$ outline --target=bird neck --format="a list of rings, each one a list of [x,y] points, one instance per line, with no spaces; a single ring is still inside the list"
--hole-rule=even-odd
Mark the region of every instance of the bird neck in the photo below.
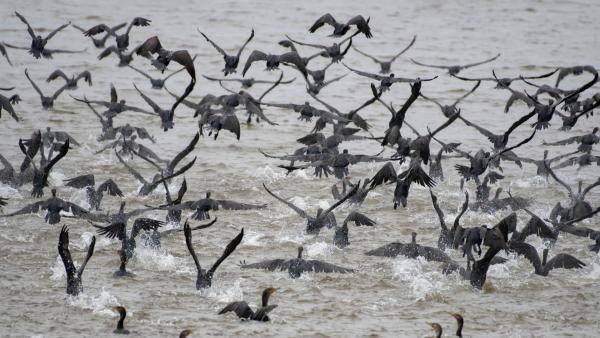
[[[117,329],[119,330],[123,330],[124,328],[124,322],[126,315],[126,314],[124,311],[120,313],[120,318],[117,325]]]
[[[268,304],[268,303],[270,296],[269,292],[265,290],[262,295],[262,307],[266,307]]]
[[[548,249],[546,247],[543,251],[542,256],[542,265],[544,266],[546,265],[548,253]]]

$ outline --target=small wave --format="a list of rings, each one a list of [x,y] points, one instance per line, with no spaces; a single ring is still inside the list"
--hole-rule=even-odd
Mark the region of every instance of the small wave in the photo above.
[[[116,314],[112,309],[113,306],[120,305],[116,297],[112,295],[107,291],[103,287],[100,294],[96,296],[85,293],[81,293],[80,295],[76,296],[68,296],[67,303],[72,306],[78,307],[82,309],[88,310],[92,310],[93,313],[103,315],[114,317]],[[127,314],[129,319],[134,314],[128,310]]]

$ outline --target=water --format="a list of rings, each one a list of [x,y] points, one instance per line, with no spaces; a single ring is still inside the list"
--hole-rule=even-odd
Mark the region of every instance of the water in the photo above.
[[[241,246],[217,271],[212,289],[202,292],[194,290],[196,271],[180,233],[167,238],[158,253],[139,247],[128,267],[135,277],[115,280],[111,274],[118,268],[117,242],[97,237],[96,250],[83,276],[85,293],[76,298],[65,296],[65,273],[56,251],[59,227],[43,223],[43,214],[0,219],[0,335],[48,337],[104,336],[113,330],[118,316],[109,309],[118,304],[128,307],[127,327],[137,336],[152,337],[175,336],[184,328],[195,329],[194,336],[333,337],[366,336],[374,337],[427,336],[433,334],[425,321],[438,321],[450,337],[456,324],[447,311],[460,311],[466,319],[466,336],[519,337],[596,336],[598,331],[600,258],[585,248],[589,241],[563,234],[550,254],[571,253],[588,265],[577,271],[553,270],[548,278],[537,276],[526,259],[510,257],[509,263],[491,268],[484,291],[474,291],[468,283],[442,274],[439,264],[419,260],[367,258],[363,253],[392,240],[409,241],[412,230],[418,231],[421,244],[435,245],[439,227],[427,190],[415,185],[406,209],[392,210],[392,187],[377,188],[360,209],[379,223],[374,228],[350,227],[350,246],[342,251],[332,246],[332,231],[324,231],[317,237],[303,235],[305,221],[262,191],[263,181],[277,193],[314,213],[315,208],[333,203],[329,190],[335,179],[316,179],[307,171],[284,176],[274,160],[265,159],[257,150],[280,154],[293,152],[295,139],[308,133],[313,125],[303,124],[289,111],[268,108],[265,113],[279,125],[244,125],[239,143],[229,132],[222,132],[218,140],[202,137],[193,154],[199,158],[194,168],[186,174],[189,189],[185,199],[199,198],[209,189],[218,198],[269,204],[265,210],[238,212],[217,211],[218,224],[194,235],[195,248],[204,267],[213,263],[226,243],[243,227],[246,234]],[[449,103],[472,86],[434,70],[413,65],[408,58],[435,64],[470,63],[502,53],[494,63],[462,72],[464,76],[489,76],[492,68],[501,75],[541,74],[559,65],[599,64],[600,5],[595,2],[507,1],[498,2],[442,1],[410,2],[382,1],[370,4],[344,1],[322,2],[217,1],[187,2],[122,2],[22,1],[15,7],[3,5],[0,24],[1,40],[18,45],[29,43],[25,27],[12,13],[15,8],[44,34],[68,20],[85,28],[103,21],[113,25],[141,15],[152,20],[152,26],[132,29],[131,47],[158,33],[165,47],[198,53],[197,73],[220,76],[222,59],[195,30],[199,28],[229,52],[241,44],[253,26],[257,34],[242,57],[243,61],[252,49],[282,53],[277,43],[286,33],[302,41],[331,43],[327,26],[311,36],[306,30],[318,16],[329,10],[339,20],[361,13],[370,17],[374,39],[355,38],[355,46],[379,56],[393,55],[418,34],[416,44],[392,66],[396,74],[408,77],[441,75],[436,81],[423,84],[422,93]],[[149,81],[128,68],[117,68],[114,56],[98,61],[99,50],[71,26],[51,40],[48,48],[87,49],[84,54],[57,55],[51,60],[34,60],[24,51],[8,49],[14,68],[1,59],[2,86],[14,85],[24,101],[15,108],[24,121],[18,125],[7,114],[2,117],[0,152],[14,164],[22,158],[16,145],[19,138],[28,137],[34,129],[48,127],[69,132],[84,146],[74,149],[54,168],[49,184],[58,186],[60,197],[83,204],[84,193],[62,186],[63,179],[94,172],[99,182],[111,176],[124,191],[129,208],[164,202],[162,187],[146,198],[136,197],[139,186],[109,151],[93,157],[89,154],[102,147],[95,140],[101,128],[87,107],[64,94],[107,100],[111,81],[128,103],[147,108],[132,86],[132,81],[163,107],[173,103],[166,93],[150,89]],[[296,281],[285,274],[238,269],[237,261],[293,257],[298,244],[306,246],[305,255],[360,270],[352,275],[306,274]],[[520,103],[506,116],[502,111],[508,93],[492,89],[493,83],[482,83],[479,90],[461,104],[463,116],[500,133],[528,109]],[[510,188],[514,195],[533,198],[532,210],[546,216],[554,204],[567,198],[563,188],[533,175],[535,168],[526,164],[523,170],[507,163],[502,188]],[[197,127],[191,111],[181,106],[177,111],[174,130],[164,134],[157,119],[129,112],[115,119],[115,124],[144,125],[157,138],[156,152],[166,157],[189,142]],[[23,73],[25,67],[46,94],[60,85],[43,81],[57,67],[69,74],[89,69],[93,75],[93,88],[81,82],[77,91],[64,93],[55,104],[55,111],[44,111]],[[231,315],[218,316],[217,311],[231,301],[244,299],[256,307],[263,287],[279,287],[271,302],[279,304],[269,324],[240,322]],[[354,108],[370,97],[368,80],[353,74],[321,91],[320,97],[343,111]],[[550,129],[538,134],[533,142],[518,150],[518,155],[542,158],[541,143],[589,132],[599,118],[580,121],[570,133],[557,131],[560,121],[556,116]],[[435,188],[448,222],[454,219],[462,197],[453,165],[464,160],[445,163],[446,180]],[[94,229],[85,222],[65,218],[62,222],[70,226],[72,258],[80,264]],[[443,140],[462,142],[464,149],[475,151],[489,143],[472,129],[458,122],[440,134]],[[419,99],[406,118],[420,130],[441,124],[442,115],[435,105]],[[269,101],[303,103],[306,97],[300,77],[292,85],[279,87],[267,97]],[[377,103],[360,113],[373,125],[373,134],[382,134],[390,114]],[[12,198],[4,213],[31,202],[29,184],[18,190],[0,185],[0,195]],[[598,177],[598,166],[581,170],[565,169],[559,172],[571,185],[580,179],[589,184]],[[464,225],[494,224],[510,211],[491,214],[468,212],[463,219]],[[352,51],[344,61],[355,68],[375,72],[379,66]],[[221,94],[224,90],[200,77],[192,96],[196,100],[208,93]],[[410,93],[407,85],[395,85],[383,99],[401,105]],[[380,150],[376,143],[350,141],[347,145],[351,153],[375,154]],[[360,164],[349,169],[354,180],[373,175],[382,164]],[[181,93],[188,80],[183,72],[167,82],[169,88]],[[562,88],[574,88],[588,80],[588,75],[567,78]],[[259,63],[250,69],[249,76],[274,79]],[[106,196],[102,209],[116,211],[120,199]],[[149,177],[153,168],[136,159],[133,164]],[[511,142],[528,136],[529,127],[515,130]],[[328,70],[328,78],[347,72],[341,64]],[[134,64],[160,77],[145,61],[135,59]],[[598,206],[600,191],[592,191],[586,199]],[[257,97],[267,86],[255,85],[250,91]],[[339,221],[351,210],[345,206],[337,212]],[[318,59],[310,67],[323,68],[327,61]],[[543,243],[534,237],[528,241],[541,250]],[[550,147],[550,157],[568,150]],[[164,218],[161,212],[150,212],[146,217]],[[519,213],[519,228],[528,218]],[[594,227],[599,217],[583,223]],[[286,77],[299,75],[286,68]],[[307,48],[301,48],[302,55],[314,52]],[[459,260],[458,252],[447,252]],[[512,88],[525,88],[517,82]]]

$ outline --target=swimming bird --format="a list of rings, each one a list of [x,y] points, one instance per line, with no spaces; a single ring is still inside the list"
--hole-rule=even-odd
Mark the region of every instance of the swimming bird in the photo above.
[[[429,261],[447,262],[451,260],[449,256],[445,254],[442,250],[435,248],[418,244],[416,240],[417,233],[412,231],[411,235],[412,239],[410,243],[394,242],[390,243],[365,253],[365,255],[372,256],[395,257],[401,255],[411,259],[415,259],[418,257],[422,257]]]
[[[304,249],[301,245],[298,249],[298,256],[294,259],[279,259],[267,260],[255,263],[247,264],[243,261],[241,267],[243,269],[262,269],[270,271],[285,271],[287,270],[289,277],[293,279],[298,278],[305,272],[326,273],[353,273],[354,269],[342,267],[329,263],[317,260],[306,260],[301,257]]]
[[[191,230],[187,222],[184,226],[185,241],[188,249],[194,261],[197,271],[196,289],[199,290],[205,289],[211,287],[214,274],[216,270],[225,259],[230,256],[240,243],[242,240],[244,233],[243,227],[240,232],[226,247],[223,253],[212,266],[209,270],[202,269],[193,247]]]
[[[420,96],[426,100],[435,103],[441,110],[444,116],[448,118],[453,115],[458,111],[457,105],[464,99],[472,94],[479,87],[480,83],[479,80],[473,88],[463,95],[455,100],[452,104],[448,105],[443,105],[438,101],[422,94],[423,93],[419,93]]]
[[[113,333],[118,334],[128,334],[131,332],[130,331],[124,328],[124,321],[126,317],[126,310],[124,307],[120,306],[116,306],[112,308],[113,310],[119,312],[120,317],[116,328],[113,332]]]
[[[380,66],[379,74],[387,74],[391,72],[391,66],[394,61],[400,56],[404,54],[407,50],[411,48],[415,42],[417,36],[415,35],[408,45],[402,50],[387,60],[383,60],[375,57],[360,50],[354,46],[352,48],[360,54],[364,56],[369,58]]]
[[[369,25],[370,18],[364,19],[363,15],[357,15],[350,19],[345,23],[336,21],[330,13],[326,13],[315,21],[315,23],[309,28],[309,32],[313,33],[325,24],[331,25],[334,29],[333,32],[330,36],[336,37],[340,37],[346,34],[350,28],[350,26],[355,26],[359,32],[364,34],[368,38],[372,37],[371,31]]]
[[[341,227],[336,226],[335,229],[333,240],[334,245],[339,248],[342,249],[350,244],[348,237],[348,223],[353,221],[356,226],[361,226],[363,225],[368,226],[372,226],[377,223],[363,214],[355,211],[351,211],[345,219]]]
[[[95,178],[94,174],[86,174],[65,180],[66,184],[64,185],[80,189],[86,189],[87,202],[90,204],[90,210],[94,209],[100,212],[100,205],[105,192],[112,196],[116,196],[123,197],[123,193],[112,179],[108,179],[95,188]]]
[[[83,34],[91,39],[93,43],[96,48],[104,48],[105,44],[109,37],[116,37],[116,31],[117,31],[125,27],[128,23],[123,23],[110,27],[105,24],[98,25],[94,26],[98,31],[102,30],[106,34],[102,38],[96,39],[92,34],[88,34],[89,29],[87,30],[77,25],[73,24],[72,26],[83,33]]]
[[[59,236],[58,247],[58,251],[65,268],[67,277],[67,286],[66,291],[68,295],[75,296],[79,295],[79,293],[83,292],[82,275],[89,260],[93,254],[96,240],[95,236],[93,236],[89,245],[86,257],[80,267],[76,269],[72,259],[69,247],[69,230],[67,226],[63,225]]]
[[[262,294],[262,303],[261,307],[254,311],[249,306],[246,301],[238,301],[230,303],[217,313],[220,314],[224,314],[230,312],[234,312],[240,319],[245,320],[250,320],[261,321],[265,322],[270,320],[268,314],[278,306],[273,304],[272,305],[268,305],[271,295],[279,289],[271,287],[265,289]]]
[[[535,270],[535,274],[542,276],[548,276],[550,271],[557,268],[572,269],[578,269],[587,265],[571,255],[563,253],[557,255],[548,261],[547,262],[547,257],[549,249],[548,248],[544,248],[541,261],[537,250],[531,245],[524,242],[509,242],[509,248],[517,253],[517,254],[525,256],[532,264]]]
[[[342,63],[346,68],[359,75],[376,80],[380,82],[379,90],[384,92],[390,90],[391,86],[395,83],[411,83],[431,81],[437,78],[437,76],[430,78],[420,79],[422,78],[412,78],[396,77],[394,73],[390,73],[389,75],[381,75],[362,71],[352,68],[348,66],[342,62]]]
[[[198,32],[219,52],[223,57],[225,64],[224,68],[222,70],[225,76],[231,74],[236,73],[236,70],[239,63],[241,54],[247,45],[252,39],[254,36],[254,29],[252,29],[249,37],[238,51],[236,55],[228,55],[225,51],[198,29]]]
[[[29,53],[33,55],[37,60],[41,57],[48,58],[52,58],[52,54],[57,53],[76,53],[81,51],[71,51],[55,49],[50,49],[46,48],[47,42],[51,39],[59,32],[65,28],[70,25],[70,22],[62,25],[52,31],[45,37],[36,34],[25,18],[19,13],[15,11],[15,15],[27,26],[27,30],[32,40],[30,48],[23,47],[19,47],[5,43],[3,44],[6,46],[12,48],[29,50]]]
[[[7,98],[6,96],[0,95],[0,118],[1,116],[2,109],[8,112],[15,121],[19,122],[20,120],[15,111],[13,105],[18,103],[21,99],[20,99],[19,95],[15,94]]]
[[[462,332],[464,324],[464,319],[462,315],[458,313],[450,313],[450,314],[457,322],[457,329],[455,334],[457,337],[461,338],[463,337]]]
[[[317,213],[315,217],[311,216],[304,210],[289,202],[270,191],[263,182],[263,188],[272,196],[279,201],[286,205],[297,213],[298,215],[307,220],[306,234],[318,234],[322,227],[326,226],[330,228],[336,225],[335,217],[332,211],[348,199],[352,195],[357,191],[357,186],[353,189],[343,198],[335,202],[332,206],[325,210],[318,208]]]
[[[483,61],[462,65],[435,65],[422,63],[417,61],[413,59],[410,59],[412,62],[418,65],[433,68],[447,69],[450,75],[456,75],[461,71],[465,69],[484,64],[491,62],[497,59],[501,55],[497,53],[497,55],[489,59]]]
[[[427,323],[432,329],[435,333],[436,334],[436,338],[441,338],[442,336],[443,330],[442,326],[438,323],[432,322],[427,322]]]
[[[57,69],[49,75],[49,76],[46,80],[48,83],[60,77],[66,82],[66,90],[72,90],[77,88],[77,84],[80,79],[83,79],[89,84],[87,85],[92,86],[92,80],[91,73],[87,70],[76,75],[69,77],[61,70]]]
[[[27,78],[36,92],[37,92],[40,97],[43,110],[44,109],[52,109],[54,104],[54,102],[65,89],[67,89],[67,85],[65,85],[59,88],[51,97],[45,96],[39,88],[33,81],[30,77],[28,71],[27,67],[24,72]]]
[[[37,202],[27,205],[16,211],[4,215],[1,217],[10,217],[20,215],[30,214],[38,212],[40,210],[46,210],[46,213],[44,217],[45,222],[49,224],[56,224],[60,222],[61,218],[60,211],[70,212],[77,218],[88,218],[89,214],[85,209],[73,203],[69,202],[57,197],[57,191],[54,187],[51,191],[52,197],[46,200]]]

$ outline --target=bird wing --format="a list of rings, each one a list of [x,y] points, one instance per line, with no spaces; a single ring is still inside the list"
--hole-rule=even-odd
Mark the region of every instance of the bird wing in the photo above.
[[[58,69],[57,69],[50,74],[46,80],[48,82],[52,82],[50,81],[54,80],[59,77],[63,78],[66,81],[68,81],[68,77],[66,75],[62,70]]]
[[[407,244],[396,242],[392,242],[373,250],[366,252],[365,255],[373,256],[394,257],[398,256],[398,255],[407,253],[408,249]]]
[[[36,38],[35,32],[25,18],[19,13],[15,11],[15,15],[25,24],[26,24],[28,32],[31,38],[34,39]]]
[[[350,19],[346,24],[349,25],[355,25],[358,29],[360,32],[364,32],[364,33],[367,38],[371,38],[372,36],[368,22],[370,20],[365,20],[363,16],[361,15],[357,15]]]
[[[217,203],[219,208],[226,210],[243,210],[258,209],[265,208],[267,204],[258,205],[242,203],[237,202],[229,200],[216,200]]]
[[[434,65],[422,63],[415,60],[414,59],[410,59],[412,62],[418,65],[435,68],[445,69],[449,68],[448,66]]]
[[[359,75],[373,79],[380,81],[386,77],[376,74],[366,72],[357,70],[352,68],[348,66],[344,63],[342,61],[342,63],[346,68]]]
[[[375,221],[360,213],[355,211],[352,211],[346,218],[343,223],[350,222],[354,222],[356,226],[366,225],[367,226],[372,226],[376,224],[376,222]]]
[[[439,220],[441,228],[447,230],[447,226],[446,226],[444,218],[444,214],[437,201],[437,197],[433,192],[431,189],[429,189],[432,202],[432,204],[435,210]]]
[[[309,29],[309,33],[314,33],[317,29],[321,27],[325,24],[328,24],[334,27],[337,23],[333,16],[329,13],[326,13],[315,21],[315,22]]]
[[[179,50],[172,53],[171,57],[171,61],[173,61],[183,66],[194,81],[196,80],[196,75],[194,63],[194,59],[191,56],[187,50]]]
[[[131,65],[128,65],[126,66],[134,70],[143,76],[149,79],[152,79],[150,75],[143,71]]]
[[[138,92],[143,99],[153,110],[156,114],[159,114],[161,112],[161,108],[151,99],[146,95],[138,89],[134,82],[134,87]]]
[[[29,214],[37,212],[41,209],[45,208],[47,202],[45,201],[40,201],[28,205],[17,211],[4,215],[4,217],[14,216],[18,215]]]
[[[123,197],[123,193],[112,179],[107,179],[106,181],[101,184],[98,188],[99,193],[100,192],[108,192],[109,195],[114,196],[118,196]]]
[[[414,34],[413,38],[409,44],[401,51],[391,58],[390,63],[394,62],[397,58],[403,54],[409,49],[412,47],[416,40],[417,36],[415,35]]]
[[[65,24],[62,25],[57,28],[45,37],[44,40],[47,41],[49,40],[60,31],[70,25],[70,21],[69,23]]]
[[[244,234],[244,230],[242,227],[242,229],[238,235],[233,239],[230,242],[226,247],[223,253],[219,258],[213,265],[209,271],[210,274],[214,273],[221,263],[229,256],[234,252],[237,247],[241,242]]]
[[[582,138],[582,136],[576,136],[554,142],[549,143],[545,142],[541,143],[546,146],[551,146],[564,145],[571,144],[576,142],[580,142]]]
[[[518,254],[523,256],[529,260],[533,265],[536,269],[541,267],[541,261],[538,253],[536,249],[531,245],[527,243],[523,242],[508,242],[509,249],[510,249]]]
[[[300,266],[300,269],[303,271],[321,273],[354,273],[354,269],[346,268],[329,263],[317,260],[304,260]]]
[[[181,160],[186,156],[193,151],[195,147],[199,140],[199,133],[197,132],[191,142],[181,151],[174,157],[172,161],[170,161],[169,166],[171,166],[173,170]]]
[[[193,259],[196,267],[198,271],[201,271],[201,266],[198,259],[193,247],[192,238],[192,233],[190,228],[189,223],[186,222],[184,225],[184,232],[186,244],[187,247],[189,252]]]
[[[67,226],[63,225],[59,236],[58,247],[58,252],[63,262],[67,274],[70,278],[75,275],[76,271],[74,264],[72,260],[69,248],[69,235]]]
[[[467,68],[483,64],[491,62],[497,59],[501,55],[500,53],[495,56],[489,59],[488,59],[478,62],[467,64],[462,66],[462,68]]]
[[[64,185],[80,189],[90,186],[94,187],[95,185],[95,178],[93,174],[88,174],[84,175],[81,175],[70,179],[66,179],[65,182],[68,182]]]
[[[98,228],[97,232],[101,235],[105,235],[107,238],[111,239],[116,238],[120,240],[124,240],[126,236],[125,232],[126,224],[121,222],[113,223],[109,225],[105,226],[96,225],[92,223],[94,227]]]
[[[142,17],[137,17],[133,19],[127,29],[126,34],[129,34],[133,26],[149,26],[151,21]]]
[[[239,61],[241,54],[249,42],[253,39],[254,35],[254,29],[251,30],[251,34],[249,37],[244,43],[238,51],[236,57]]]
[[[302,59],[297,52],[292,51],[280,55],[279,58],[281,63],[291,64],[295,65],[297,69],[301,72],[305,79],[306,77],[307,79],[308,73],[306,67]]]
[[[426,260],[431,261],[446,262],[450,262],[451,258],[441,250],[440,249],[426,246],[418,245],[418,255],[424,257]]]
[[[30,77],[28,73],[27,67],[25,70],[25,74],[27,78],[31,84],[34,89],[39,95],[41,98],[43,95],[43,94],[39,88],[33,81]]]
[[[134,222],[132,229],[131,235],[131,239],[132,238],[138,237],[137,236],[141,230],[149,231],[151,230],[155,230],[160,227],[164,224],[164,222],[148,218],[137,218]]]
[[[209,38],[202,32],[198,28],[197,30],[221,55],[226,56],[228,55],[224,50]],[[253,37],[253,34],[252,35]]]
[[[373,188],[384,183],[389,182],[395,182],[398,176],[393,166],[392,162],[388,162],[374,175],[371,181],[370,187]]]
[[[272,196],[281,202],[285,204],[293,210],[299,215],[304,218],[308,218],[308,216],[306,212],[293,204],[289,202],[278,196],[269,190],[265,184],[263,182],[263,186],[266,191]]]
[[[263,52],[256,50],[254,50],[250,55],[246,61],[242,74],[244,76],[247,71],[250,67],[253,62],[258,61],[265,61],[267,60],[267,56],[268,55]]]
[[[55,157],[51,159],[47,165],[43,168],[45,174],[47,175],[54,165],[66,155],[69,149],[69,145],[70,143],[69,139],[67,139],[60,148],[58,153]]]
[[[254,312],[245,301],[236,301],[238,302],[234,302],[230,303],[218,312],[218,314],[224,314],[228,312],[234,312],[239,318],[246,319],[250,319],[254,314]]]
[[[373,56],[366,53],[360,50],[354,46],[352,46],[353,49],[360,54],[371,59],[375,62],[378,63],[382,63],[382,61],[378,59]]]
[[[125,162],[118,153],[118,152],[115,151],[115,155],[116,155],[118,159],[138,181],[143,184],[147,184],[148,183],[141,174]]]
[[[292,260],[277,259],[267,260],[255,263],[247,264],[242,264],[241,267],[243,269],[262,269],[270,271],[281,270],[279,271],[287,270],[291,264]]]
[[[457,105],[461,101],[470,95],[478,88],[481,83],[481,81],[478,81],[473,87],[473,88],[462,96],[455,100],[454,105]]]
[[[558,268],[571,269],[578,269],[587,265],[581,261],[573,256],[565,253],[562,253],[557,255],[548,261],[545,267],[548,271]]]
[[[230,131],[236,135],[237,140],[241,139],[240,138],[241,131],[239,121],[236,115],[227,115],[221,117],[222,121],[221,120],[222,124],[221,128]]]

